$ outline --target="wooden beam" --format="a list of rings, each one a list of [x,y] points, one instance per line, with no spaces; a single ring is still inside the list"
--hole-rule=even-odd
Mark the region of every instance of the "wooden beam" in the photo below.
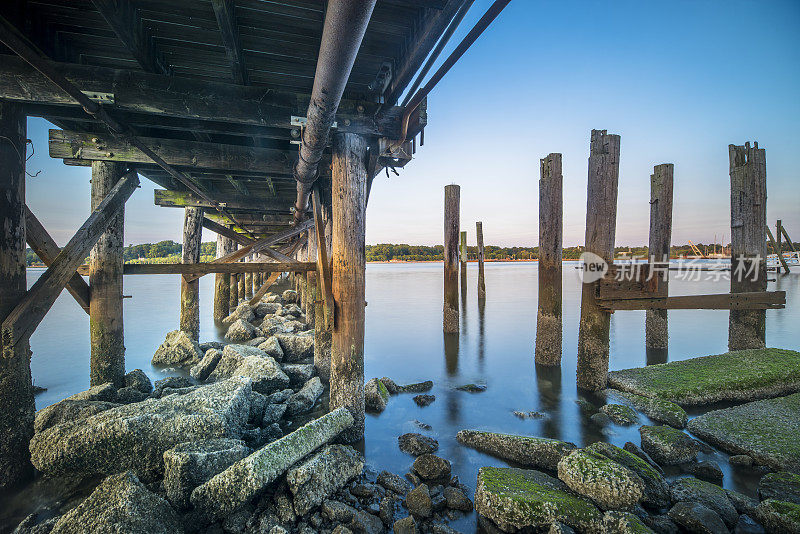
[[[120,40],[143,69],[147,72],[166,75],[170,74],[170,69],[156,49],[155,43],[149,31],[144,25],[137,9],[130,0],[92,0],[92,2]]]
[[[317,268],[324,313],[325,329],[331,331],[334,326],[334,311],[335,307],[332,286],[332,274],[325,241],[325,226],[322,217],[322,213],[319,184],[314,186],[312,197],[313,211],[313,217],[315,228],[315,234],[317,242]]]
[[[255,306],[268,291],[281,274],[280,272],[275,272],[270,274],[269,278],[267,280],[256,292],[249,302],[249,306]]]
[[[265,247],[261,252],[266,255],[280,262],[291,263],[296,263],[298,260],[280,252],[269,247]]]
[[[781,248],[776,241],[769,227],[770,226],[765,226],[766,231],[768,239],[780,262],[786,273],[790,272],[787,264],[781,253]],[[780,267],[776,270],[780,271]]]
[[[285,272],[305,272],[316,269],[316,264],[312,262],[267,263],[245,262],[221,263],[208,262],[193,264],[139,264],[129,263],[124,265],[123,275],[178,274],[195,279],[207,274],[220,273]],[[82,265],[77,268],[78,273],[88,273],[88,265]]]
[[[53,304],[60,293],[101,235],[123,207],[126,201],[139,184],[138,174],[129,171],[114,187],[108,195],[98,206],[46,270],[2,323],[2,341],[15,345],[29,338]]]
[[[146,73],[135,71],[45,61],[82,91],[114,94],[113,111],[133,112],[155,116],[284,129],[288,131],[296,127],[291,124],[291,116],[304,116],[310,96],[278,91],[267,87],[247,86]],[[78,106],[77,102],[18,57],[4,56],[0,66],[0,98],[29,104],[49,104],[57,114],[60,106]],[[390,108],[375,117],[379,105],[373,102],[354,100],[342,100],[336,116],[337,131],[356,133],[368,136],[383,136],[395,139],[400,136],[402,112],[397,108]]]
[[[285,151],[265,148],[160,138],[139,137],[151,149],[155,151],[170,165],[191,169],[258,172],[268,174],[292,174],[292,165],[290,159]],[[115,136],[52,129],[49,135],[49,152],[51,157],[84,160],[129,162],[151,164],[152,160],[140,150],[128,142],[119,140]]]
[[[248,85],[248,79],[235,14],[235,8],[233,0],[212,0],[212,4],[221,34],[223,45],[225,49],[228,60],[231,65],[233,82],[240,85]]]
[[[226,227],[210,219],[206,215],[203,219],[202,223],[203,227],[212,231],[220,235],[228,238],[240,244],[246,245],[250,244],[253,240]]]
[[[249,199],[245,199],[240,197],[221,197],[217,197],[219,202],[229,209],[238,210],[278,212],[284,212],[288,213],[293,201],[287,198],[285,202],[275,199],[265,200],[261,200],[253,198]],[[182,208],[187,207],[199,207],[208,208],[212,207],[211,203],[191,193],[167,190],[162,190],[156,189],[154,192],[154,201],[157,206]]]
[[[723,294],[677,296],[630,299],[597,299],[598,304],[602,309],[610,311],[621,310],[687,309],[745,310],[781,309],[785,307],[785,291],[776,291],[774,292],[750,292]]]
[[[28,244],[45,265],[49,267],[58,255],[61,250],[40,222],[27,206],[25,207],[26,239]],[[83,310],[88,314],[90,310],[90,290],[89,286],[79,274],[77,272],[67,281],[66,288]]]

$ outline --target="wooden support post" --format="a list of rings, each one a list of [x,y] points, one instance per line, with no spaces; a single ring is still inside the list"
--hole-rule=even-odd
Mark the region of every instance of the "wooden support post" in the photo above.
[[[558,366],[561,362],[562,350],[562,250],[563,228],[563,193],[562,154],[552,153],[540,161],[539,204],[538,307],[535,352],[535,363],[542,365]]]
[[[233,312],[238,305],[239,298],[238,293],[238,274],[231,272],[229,280],[230,285],[229,288],[229,312]]]
[[[477,291],[479,300],[485,299],[486,295],[485,285],[484,264],[484,244],[482,228],[482,222],[478,221],[476,224],[476,232],[478,253],[478,287]]]
[[[306,274],[307,296],[305,303],[306,324],[315,325],[315,313],[317,294],[316,271],[310,271]],[[305,259],[306,262],[314,262],[317,258],[317,245],[316,240],[312,237],[313,230],[309,230],[306,241],[307,241]]]
[[[318,286],[314,315],[315,333],[314,356],[314,365],[320,377],[326,381],[330,379],[333,319],[334,309],[330,263],[328,259],[331,255],[331,238],[332,228],[330,203],[321,199],[321,190],[318,185],[312,193],[313,211],[315,221],[314,238],[316,245],[317,272],[316,277]]]
[[[459,331],[459,309],[458,296],[459,260],[458,247],[460,223],[460,186],[453,184],[445,186],[444,209],[444,293],[443,316],[443,332],[448,333],[455,333]]]
[[[181,296],[180,329],[185,332],[195,341],[199,341],[200,320],[199,299],[199,280],[186,281],[186,277],[181,276]],[[195,264],[200,262],[202,231],[203,208],[186,207],[185,211],[183,233],[182,264]]]
[[[215,282],[214,305],[213,318],[217,323],[227,317],[231,311],[230,308],[230,300],[231,274],[225,273],[217,273],[215,276]],[[215,258],[219,258],[234,251],[237,244],[230,238],[218,234],[217,237]]]
[[[111,222],[91,251],[89,281],[91,298],[90,303],[90,385],[95,386],[111,382],[118,388],[125,386],[125,354],[123,320],[123,288],[124,206]],[[95,209],[124,175],[126,168],[122,163],[94,161],[92,165],[91,194],[91,208]]]
[[[776,252],[779,259],[785,268],[785,272],[788,273],[789,271],[788,265],[786,265],[785,261],[782,254],[782,237],[781,230],[782,226],[782,222],[779,218],[776,222],[776,233],[775,237],[777,242],[777,250]]]
[[[366,138],[355,134],[336,134],[333,141],[332,193],[332,287],[335,309],[335,320],[332,338],[331,373],[330,382],[330,410],[345,406],[352,414],[356,422],[339,436],[348,443],[363,439],[365,422],[364,369],[365,267],[365,229],[367,172],[365,167],[367,144]]]
[[[467,232],[463,230],[460,234],[460,261],[462,269],[466,269],[466,264],[468,260],[467,249]]]
[[[26,292],[26,254],[25,191],[26,117],[21,105],[0,102],[0,183],[0,322],[4,321],[20,302]],[[3,338],[0,362],[0,402],[3,412],[0,422],[0,489],[7,489],[18,485],[34,474],[30,461],[29,442],[33,435],[33,426],[35,409],[30,367],[30,349],[27,339],[15,345],[12,340]]]
[[[245,283],[245,277],[243,272],[238,275],[238,297],[240,302],[246,300]],[[240,260],[240,262],[244,262],[244,260]]]
[[[777,242],[771,231],[767,225],[765,228],[768,240],[773,249],[776,253],[778,261],[778,265],[776,267],[776,273],[780,274],[781,267],[784,267],[785,273],[789,273],[789,269],[788,265],[782,255],[781,252],[780,234],[778,234],[778,238]]]
[[[731,293],[766,291],[767,286],[766,269],[766,163],[765,150],[759,148],[756,142],[752,148],[749,142],[743,146],[729,145],[731,192]],[[766,312],[762,310],[731,310],[729,321],[729,350],[739,350],[765,347]]]
[[[245,298],[252,298],[254,293],[253,288],[253,273],[249,272],[245,274]],[[246,262],[252,262],[252,255],[248,255],[244,260]]]
[[[592,253],[598,256],[609,265],[613,264],[616,220],[619,167],[620,139],[619,135],[609,134],[604,130],[592,130],[588,166],[588,183],[585,249],[586,253]],[[584,283],[582,288],[581,315],[579,329],[577,371],[577,386],[589,390],[598,390],[606,388],[609,359],[610,313],[601,309],[598,305],[596,295],[598,280],[590,283]]]
[[[660,296],[667,296],[669,274],[668,265],[670,253],[672,221],[673,189],[674,164],[662,164],[654,167],[654,171],[651,177],[650,223],[649,238],[649,258],[651,273],[661,278],[658,285]],[[647,348],[668,349],[668,323],[667,310],[647,310],[645,325],[645,344]]]

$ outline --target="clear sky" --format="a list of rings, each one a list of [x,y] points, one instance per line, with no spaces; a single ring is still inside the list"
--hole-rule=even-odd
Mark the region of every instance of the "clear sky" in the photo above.
[[[649,211],[649,177],[655,164],[671,162],[675,165],[673,243],[706,242],[730,236],[728,145],[756,141],[767,151],[768,224],[781,218],[794,240],[800,240],[800,4],[797,0],[743,1],[548,1],[514,0],[429,96],[426,143],[399,176],[381,174],[374,182],[367,215],[367,243],[437,244],[442,242],[443,187],[451,182],[461,184],[461,225],[473,245],[475,221],[482,219],[486,244],[532,246],[537,245],[539,159],[551,152],[563,153],[565,246],[582,244],[584,237],[587,167],[590,129],[604,129],[622,136],[617,227],[617,245],[638,245],[647,243]],[[28,203],[61,245],[83,221],[89,209],[89,170],[66,166],[47,157],[47,122],[30,118],[28,131],[37,151],[28,163],[30,172],[43,171],[38,177],[28,179]],[[128,203],[125,243],[181,238],[182,210],[153,207],[153,184],[146,180]],[[440,60],[440,63],[492,2],[477,0]]]

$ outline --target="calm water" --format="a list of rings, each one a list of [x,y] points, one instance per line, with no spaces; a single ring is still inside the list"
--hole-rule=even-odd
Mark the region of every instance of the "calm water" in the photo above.
[[[466,290],[462,297],[461,335],[442,335],[442,263],[418,264],[369,264],[367,270],[366,378],[388,376],[401,383],[433,379],[436,401],[427,408],[418,408],[409,394],[392,397],[385,412],[378,416],[368,415],[364,448],[368,462],[378,469],[386,469],[402,474],[409,471],[413,458],[398,451],[396,438],[404,432],[420,431],[412,421],[419,420],[434,427],[430,434],[440,441],[440,455],[450,460],[460,480],[473,489],[479,467],[505,463],[457,444],[455,432],[467,428],[558,438],[581,445],[603,440],[622,446],[626,440],[639,444],[638,426],[601,428],[582,417],[576,404],[578,393],[575,384],[580,285],[573,263],[564,263],[563,290],[563,361],[560,371],[537,369],[533,359],[537,302],[537,263],[486,263],[487,300],[481,309],[477,300],[477,264],[469,263]],[[37,397],[37,409],[88,388],[88,317],[64,291],[31,340],[34,382],[49,389]],[[611,369],[619,369],[724,352],[727,346],[727,311],[670,311],[670,348],[668,354],[648,354],[644,346],[644,311],[615,312],[611,325]],[[126,368],[143,368],[154,380],[166,375],[150,366],[150,358],[168,331],[177,328],[179,304],[179,278],[169,275],[125,277],[125,294],[134,296],[125,300]],[[769,290],[787,291],[787,309],[767,311],[767,345],[800,350],[800,304],[800,275],[789,274],[769,283]],[[704,272],[702,281],[671,280],[672,295],[721,293],[729,291],[729,282]],[[213,276],[201,278],[201,340],[222,339],[211,317]],[[753,473],[731,470],[722,453],[713,455],[725,472],[724,485],[753,495]],[[545,420],[521,420],[512,415],[514,410],[546,412]],[[469,383],[487,384],[487,391],[478,394],[456,391],[454,387]],[[474,515],[452,524],[461,531],[474,531]],[[29,283],[33,283],[41,271],[30,270]]]

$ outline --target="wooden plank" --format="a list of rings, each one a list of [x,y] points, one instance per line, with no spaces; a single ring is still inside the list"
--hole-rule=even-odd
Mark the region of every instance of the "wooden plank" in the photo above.
[[[325,240],[324,230],[325,226],[322,217],[322,210],[319,185],[315,185],[312,193],[313,215],[317,245],[317,270],[323,304],[324,313],[325,329],[331,331],[334,326],[334,302],[332,286],[332,275]]]
[[[252,299],[250,299],[249,304],[251,306],[255,306],[268,291],[281,274],[280,272],[275,272],[270,274],[270,275],[266,282],[257,290]]]
[[[40,222],[26,205],[25,209],[26,235],[26,239],[30,247],[45,264],[48,268],[58,255],[61,250]],[[88,314],[90,310],[90,290],[89,286],[79,274],[75,273],[66,284],[66,288],[83,310]]]
[[[229,197],[222,195],[216,195],[217,200],[229,209],[265,212],[275,212],[282,213],[287,212],[294,201],[287,198],[285,202],[277,199],[258,199],[254,198],[246,199],[239,197]],[[157,189],[154,192],[154,201],[156,206],[181,208],[190,207],[212,208],[212,204],[192,193]]]
[[[158,74],[170,74],[170,69],[156,49],[153,39],[148,30],[143,24],[137,9],[130,0],[92,0],[92,2],[120,40],[145,71]]]
[[[770,226],[765,226],[766,231],[768,239],[779,260],[781,264],[784,269],[785,273],[789,273],[789,268],[786,262],[781,253],[781,248],[775,239],[769,227]]]
[[[219,27],[228,60],[231,65],[233,82],[242,85],[248,85],[248,79],[236,19],[235,8],[233,0],[212,0],[212,5]]]
[[[785,228],[782,224],[780,230],[782,234],[785,239],[787,244],[792,252],[796,252],[794,245]]]
[[[228,238],[240,244],[247,245],[254,241],[253,240],[226,227],[210,219],[206,215],[203,219],[202,223],[203,227],[212,231],[220,235]]]
[[[309,96],[269,88],[199,80],[184,77],[159,75],[134,71],[63,63],[50,62],[51,66],[83,91],[108,93],[115,95],[113,109],[150,115],[264,127],[292,129],[291,116],[304,115]],[[75,101],[20,58],[5,55],[0,65],[0,98],[30,104],[51,104],[56,113],[59,106],[78,106]],[[398,137],[401,129],[400,119],[403,114],[391,108],[375,117],[378,103],[346,99],[340,104],[336,119],[339,132],[349,132],[372,136]]]
[[[60,293],[106,228],[124,206],[125,202],[140,183],[136,172],[129,172],[117,183],[106,198],[102,201],[58,255],[48,269],[41,276],[2,323],[2,332],[3,340],[15,345],[29,338],[53,304]]]
[[[179,274],[195,279],[207,274],[218,273],[287,272],[307,272],[316,269],[316,264],[312,262],[268,263],[244,262],[222,263],[207,262],[194,264],[135,264],[129,263],[124,265],[123,274],[130,275],[173,274]],[[78,273],[88,272],[88,265],[82,265],[77,268]]]
[[[170,165],[184,168],[229,171],[239,171],[258,172],[268,174],[292,174],[292,163],[283,150],[265,148],[160,138],[140,137],[140,141],[154,151]],[[52,129],[49,136],[49,153],[52,158],[104,161],[114,161],[134,163],[152,163],[151,158],[129,142],[107,135]]]
[[[653,276],[649,274],[654,267],[650,264],[645,263],[625,264],[611,264],[607,273],[598,283],[597,298],[602,299],[646,299],[665,296],[663,280],[658,271],[666,268],[668,264],[658,261]]]
[[[785,307],[785,291],[776,291],[774,292],[750,292],[723,294],[678,296],[631,299],[598,299],[598,305],[605,310],[611,311],[618,310],[685,309],[747,310],[781,309]]]

